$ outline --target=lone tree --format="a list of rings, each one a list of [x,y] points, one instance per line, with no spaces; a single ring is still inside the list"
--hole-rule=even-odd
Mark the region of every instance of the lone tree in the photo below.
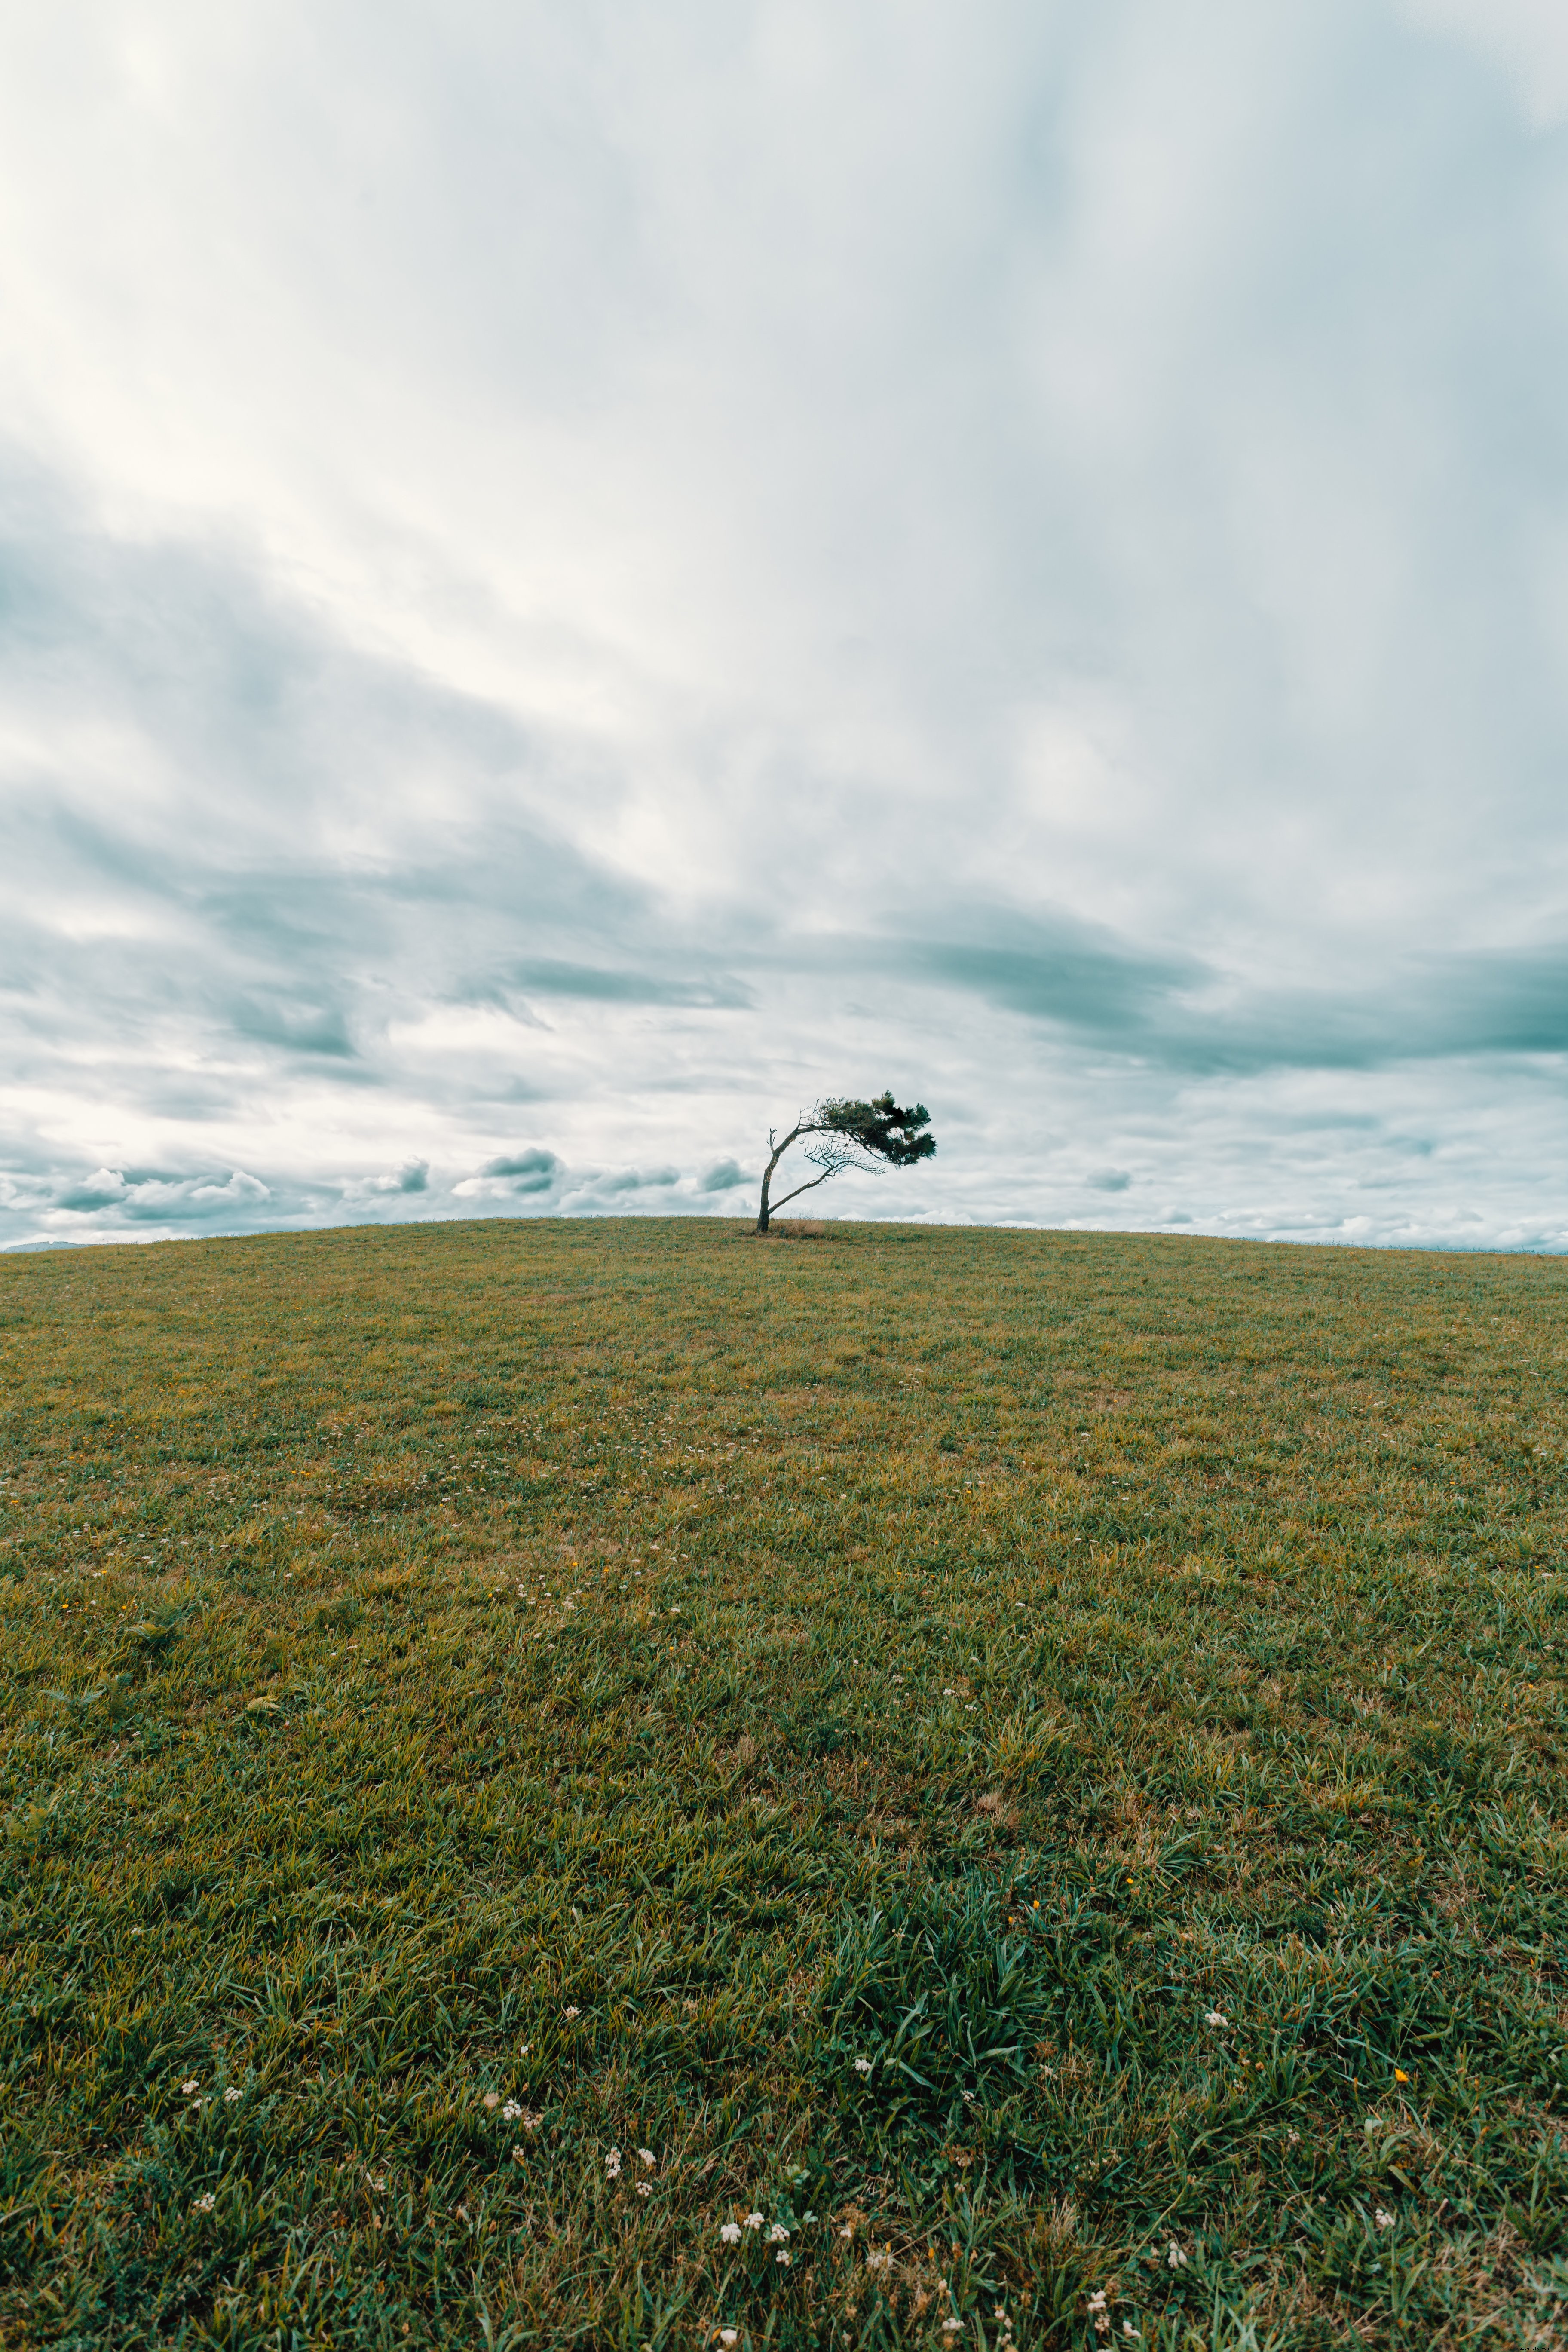
[[[900,1108],[889,1091],[872,1101],[831,1098],[804,1112],[782,1140],[770,1129],[771,1157],[763,1178],[756,1232],[766,1234],[772,1212],[850,1167],[875,1171],[885,1166],[908,1167],[934,1154],[936,1139],[925,1132],[930,1118],[924,1106]],[[822,1171],[775,1203],[770,1203],[770,1189],[774,1171],[784,1152],[801,1138],[811,1138],[805,1158]]]

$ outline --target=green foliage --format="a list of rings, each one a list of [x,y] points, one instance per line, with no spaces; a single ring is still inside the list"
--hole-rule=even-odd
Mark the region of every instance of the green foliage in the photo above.
[[[56,2347],[1056,2347],[1544,2346],[1568,2337],[1564,1452],[1563,1265],[1105,1237],[843,1226],[777,1254],[714,1222],[425,1227],[23,1257],[0,1269],[0,2343]]]
[[[845,1098],[829,1099],[818,1107],[815,1121],[822,1132],[846,1139],[860,1151],[895,1166],[913,1165],[936,1151],[935,1139],[922,1131],[929,1128],[929,1114],[921,1104],[910,1108],[900,1108],[889,1090],[868,1102]]]

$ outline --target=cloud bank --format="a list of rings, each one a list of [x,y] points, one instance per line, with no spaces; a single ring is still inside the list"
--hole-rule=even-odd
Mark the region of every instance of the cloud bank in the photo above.
[[[384,10],[64,0],[0,31],[0,1246],[426,1216],[743,1213],[768,1129],[820,1093],[894,1090],[929,1104],[942,1148],[929,1169],[824,1194],[839,1212],[1481,1246],[1567,1245],[1568,836],[1565,817],[1568,50],[1545,14],[1435,0],[1383,6],[816,5]]]

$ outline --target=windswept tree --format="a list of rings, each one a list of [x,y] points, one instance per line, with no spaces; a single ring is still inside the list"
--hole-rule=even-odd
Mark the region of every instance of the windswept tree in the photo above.
[[[773,1211],[849,1168],[875,1172],[887,1166],[908,1167],[934,1154],[936,1140],[925,1131],[930,1118],[924,1106],[900,1108],[889,1091],[872,1101],[834,1098],[822,1101],[803,1114],[782,1140],[770,1129],[771,1156],[763,1178],[757,1233],[767,1234]],[[801,1139],[808,1139],[805,1157],[821,1171],[774,1203],[769,1200],[773,1173],[785,1152]]]

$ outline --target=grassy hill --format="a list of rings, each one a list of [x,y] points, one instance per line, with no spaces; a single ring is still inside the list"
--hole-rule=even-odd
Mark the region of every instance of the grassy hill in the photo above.
[[[1098,1236],[834,1225],[761,1244],[720,1223],[531,1221],[75,1252],[0,1263],[0,1611],[6,1665],[0,1769],[0,2338],[7,2347],[837,2346],[1545,2346],[1567,2341],[1564,1368],[1568,1265]]]

